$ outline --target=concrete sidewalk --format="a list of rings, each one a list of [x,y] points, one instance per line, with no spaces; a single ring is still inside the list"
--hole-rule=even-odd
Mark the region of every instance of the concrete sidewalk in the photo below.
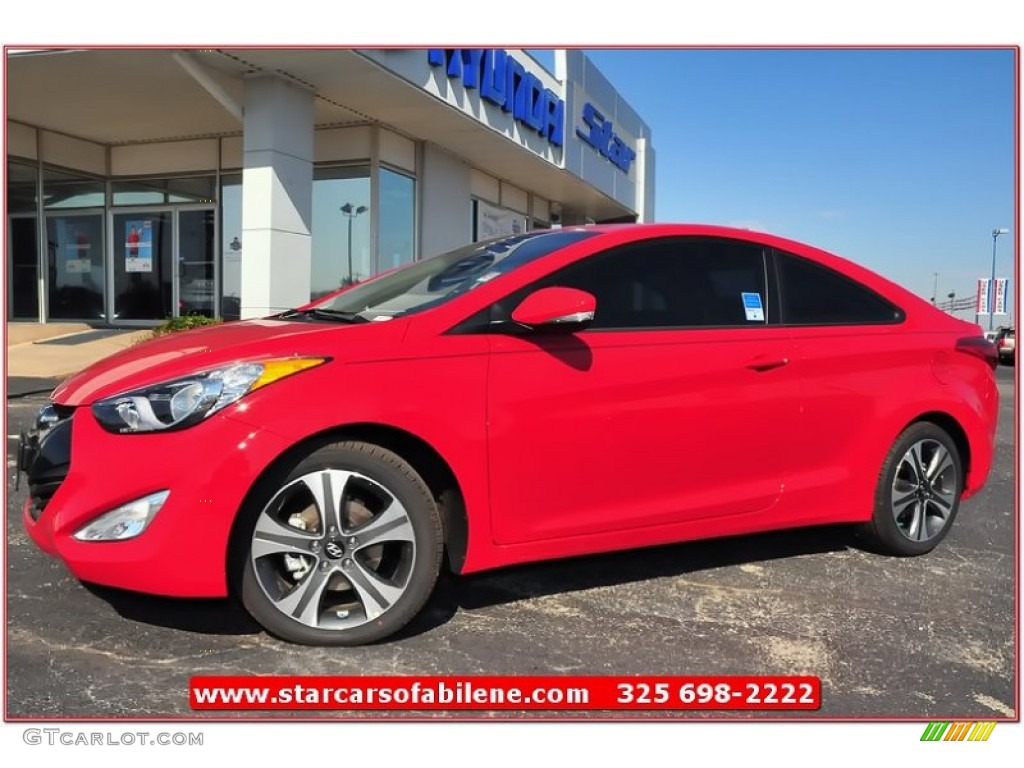
[[[28,323],[7,323],[6,371],[8,394],[47,389],[54,380],[58,381],[87,367],[97,361],[135,344],[149,335],[149,330],[96,329],[81,323],[48,324]]]

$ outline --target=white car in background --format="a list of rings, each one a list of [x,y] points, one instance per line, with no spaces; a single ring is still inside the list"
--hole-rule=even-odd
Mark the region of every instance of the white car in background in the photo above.
[[[1002,329],[993,341],[996,345],[999,357],[1001,363],[1011,365],[1015,363],[1015,328]]]

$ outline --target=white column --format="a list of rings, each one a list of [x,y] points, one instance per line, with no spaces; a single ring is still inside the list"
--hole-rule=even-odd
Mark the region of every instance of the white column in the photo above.
[[[421,176],[418,181],[422,198],[421,209],[421,232],[420,253],[422,258],[428,258],[468,244],[472,241],[471,218],[471,177],[470,168],[457,158],[427,143],[423,148]]]
[[[242,219],[241,314],[242,319],[263,316],[306,303],[310,299],[314,95],[276,75],[257,75],[246,80],[244,114]]]
[[[649,223],[655,221],[654,196],[655,172],[654,151],[647,138],[640,137],[636,141],[636,157],[634,161],[635,173],[635,209],[638,215],[637,221],[641,223]]]

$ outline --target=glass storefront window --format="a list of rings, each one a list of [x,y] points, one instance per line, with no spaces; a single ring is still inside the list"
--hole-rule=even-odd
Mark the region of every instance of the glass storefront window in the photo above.
[[[43,183],[44,205],[48,209],[102,208],[105,203],[104,181],[49,169],[43,169]]]
[[[105,319],[104,298],[104,264],[103,215],[99,213],[47,215],[48,318],[52,320],[66,319],[99,321]]]
[[[138,179],[116,181],[112,183],[112,202],[114,206],[133,205],[160,205],[174,203],[210,203],[214,202],[215,179],[211,176],[197,177]]]
[[[11,214],[8,219],[9,225],[10,262],[9,273],[9,318],[14,319],[39,321],[37,222],[37,216]]]
[[[23,213],[35,214],[37,203],[37,168],[31,165],[15,162],[8,162],[7,185],[7,210],[8,214]]]
[[[215,177],[202,177],[111,180],[108,198],[105,181],[62,170],[43,168],[43,204],[46,210],[46,244],[37,243],[38,167],[26,162],[8,161],[9,302],[11,318],[37,319],[39,311],[40,258],[44,259],[49,320],[157,320],[176,311],[210,314],[217,310],[214,244],[216,218],[209,212],[179,212],[181,226],[194,224],[194,244],[179,227],[179,263],[172,262],[172,213],[142,210],[141,206],[207,202],[218,199]],[[314,168],[310,295],[314,299],[416,259],[415,177],[382,166],[377,183],[378,211],[371,211],[372,189],[369,165]],[[232,173],[220,177],[220,314],[227,320],[241,317],[242,209],[242,174]],[[133,254],[132,223],[149,222],[151,257]],[[177,277],[179,306],[171,307],[170,287]],[[113,243],[107,246],[107,215],[113,214]],[[105,265],[106,248],[113,248],[113,264]],[[107,299],[107,280],[114,280],[113,295]],[[138,212],[122,211],[126,205],[140,206]],[[375,253],[372,221],[378,225]],[[106,318],[108,300],[112,305],[113,318]]]
[[[415,180],[409,176],[381,167],[379,179],[379,203],[380,207],[378,219],[379,230],[378,243],[379,256],[378,271],[385,271],[413,261],[415,257]]]
[[[313,188],[311,298],[316,299],[351,283],[365,280],[376,272],[371,253],[370,175],[368,166],[353,166],[349,167],[315,169]]]
[[[36,166],[9,161],[7,170],[8,251],[9,255],[8,288],[9,319],[39,320],[37,221],[36,213],[38,180]]]
[[[242,175],[233,174],[221,177],[221,222],[222,286],[221,315],[226,320],[236,320],[240,318],[242,239]]]

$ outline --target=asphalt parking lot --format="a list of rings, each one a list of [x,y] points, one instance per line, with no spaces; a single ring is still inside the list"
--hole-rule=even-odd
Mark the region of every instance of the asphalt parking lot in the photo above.
[[[190,716],[186,690],[190,675],[252,674],[319,675],[494,674],[812,674],[822,677],[822,717],[990,718],[1015,716],[1014,491],[1015,487],[1013,368],[999,368],[1001,403],[995,464],[986,490],[963,505],[951,535],[931,556],[896,560],[861,550],[845,528],[828,528],[750,536],[524,566],[462,578],[444,578],[424,613],[400,636],[377,646],[349,649],[293,647],[268,636],[226,600],[170,600],[83,586],[61,564],[35,549],[22,529],[19,512],[27,490],[14,491],[13,436],[27,424],[46,396],[34,395],[8,400],[7,525],[7,717]]]

